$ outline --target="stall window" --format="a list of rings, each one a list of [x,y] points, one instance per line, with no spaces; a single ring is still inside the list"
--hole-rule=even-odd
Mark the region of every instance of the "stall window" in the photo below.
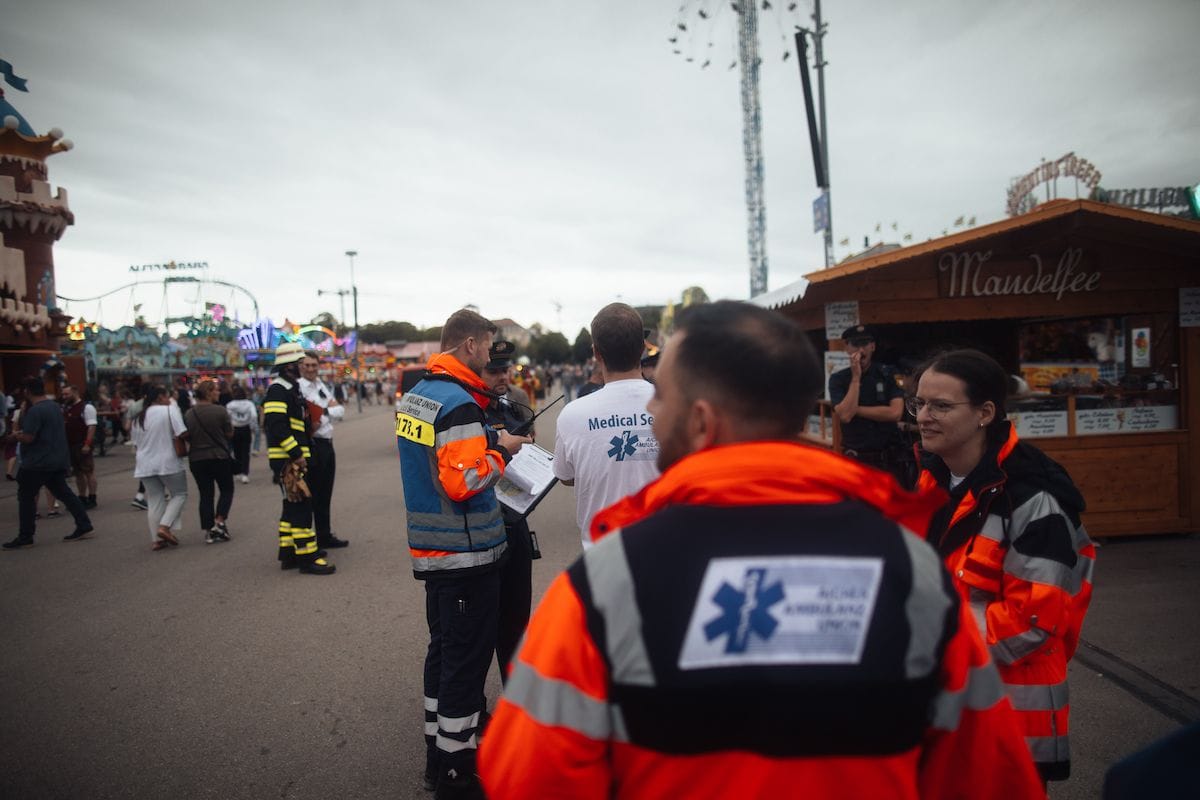
[[[1009,411],[1021,435],[1026,437],[1128,433],[1177,429],[1179,424],[1177,344],[1178,330],[1175,321],[1165,314],[1029,322],[1020,327],[1020,374],[1026,385],[1011,400]]]

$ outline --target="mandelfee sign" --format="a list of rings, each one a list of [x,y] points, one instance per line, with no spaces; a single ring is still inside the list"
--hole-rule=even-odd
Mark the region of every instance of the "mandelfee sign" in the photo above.
[[[1039,254],[1030,254],[1024,259],[993,259],[993,251],[964,251],[943,253],[937,263],[938,271],[939,297],[958,298],[1049,294],[1061,301],[1066,294],[1094,292],[1100,287],[1101,271],[1088,271],[1082,268],[1083,252],[1081,248],[1069,248],[1056,257],[1044,258]]]

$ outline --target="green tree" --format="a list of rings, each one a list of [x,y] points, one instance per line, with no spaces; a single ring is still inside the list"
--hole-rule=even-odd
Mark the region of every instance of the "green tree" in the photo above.
[[[532,340],[528,349],[530,357],[534,362],[564,363],[572,357],[572,348],[565,336],[559,332],[555,331],[547,333]]]
[[[683,307],[710,302],[709,298],[704,289],[698,286],[693,286],[685,289],[682,293],[681,298]]]
[[[644,328],[649,329],[652,333],[653,339],[655,332],[659,330],[664,307],[662,306],[639,306],[634,310],[637,310],[643,321]]]
[[[592,356],[592,339],[589,332],[586,328],[581,328],[574,342],[571,352],[571,359],[576,363],[584,363]]]
[[[310,324],[319,325],[334,331],[340,335],[342,333],[340,324],[337,319],[331,312],[323,311],[315,316],[310,320]]]
[[[408,342],[427,341],[422,331],[410,323],[403,321],[387,321],[372,323],[360,327],[360,340],[366,343],[383,343],[389,341],[403,341]]]

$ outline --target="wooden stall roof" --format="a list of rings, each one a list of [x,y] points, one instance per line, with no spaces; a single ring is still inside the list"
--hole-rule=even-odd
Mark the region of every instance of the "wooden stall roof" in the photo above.
[[[1200,222],[1136,210],[1112,204],[1086,200],[1060,200],[1046,203],[1023,215],[980,226],[958,233],[846,263],[804,275],[804,280],[810,283],[820,283],[856,274],[928,254],[963,245],[1021,228],[1083,212],[1113,219],[1150,224],[1173,230],[1200,235]]]

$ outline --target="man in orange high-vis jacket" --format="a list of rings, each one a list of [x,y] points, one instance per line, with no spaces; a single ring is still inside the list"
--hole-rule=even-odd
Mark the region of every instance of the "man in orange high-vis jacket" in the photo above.
[[[789,319],[749,304],[725,301],[688,308],[681,315],[659,361],[652,411],[663,476],[597,516],[591,532],[597,543],[552,584],[533,618],[481,747],[479,770],[490,798],[715,798],[744,797],[1031,798],[1044,796],[994,666],[934,550],[917,535],[946,497],[939,489],[911,495],[883,472],[798,440],[821,384],[821,369],[804,332]]]
[[[497,327],[472,310],[463,309],[452,314],[442,329],[441,353],[430,358],[427,375],[402,397],[396,411],[396,430],[403,482],[409,547],[415,576],[425,582],[427,623],[431,635],[424,668],[425,733],[427,748],[425,787],[436,790],[438,798],[483,797],[475,773],[478,732],[483,711],[484,686],[497,635],[500,576],[499,567],[506,550],[506,532],[493,488],[511,457],[527,439],[487,427],[482,407],[492,398],[481,377]]]

